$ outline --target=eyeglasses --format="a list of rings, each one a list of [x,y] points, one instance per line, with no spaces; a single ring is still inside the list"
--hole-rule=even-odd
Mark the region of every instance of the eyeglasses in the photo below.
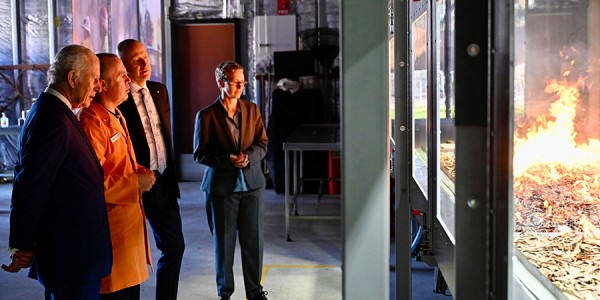
[[[227,79],[223,79],[224,81],[228,83],[228,85],[233,86],[241,87],[245,87],[249,84],[248,83],[247,81],[230,81]]]

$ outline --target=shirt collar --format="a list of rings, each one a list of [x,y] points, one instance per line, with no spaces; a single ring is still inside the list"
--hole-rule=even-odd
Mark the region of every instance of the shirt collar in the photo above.
[[[68,106],[70,110],[73,110],[73,108],[71,104],[66,97],[56,90],[50,87],[47,87],[44,91],[44,92],[52,95],[58,98]]]
[[[137,93],[140,89],[144,88],[148,89],[147,86],[141,86],[131,81],[130,84],[130,90],[132,94],[133,94]]]

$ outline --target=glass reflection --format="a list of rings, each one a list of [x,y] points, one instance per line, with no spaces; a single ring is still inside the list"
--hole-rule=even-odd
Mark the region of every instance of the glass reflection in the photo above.
[[[34,1],[25,1],[21,2],[20,37],[20,54],[22,58],[21,64],[45,64],[49,62],[49,37],[47,19],[48,21],[48,9],[47,2],[42,0],[36,0]],[[45,72],[25,72],[22,76],[20,89],[25,99],[30,99],[38,96],[43,91],[47,84],[47,78]],[[30,103],[25,103],[23,107],[29,107]]]
[[[436,31],[437,49],[436,53],[437,87],[436,95],[438,116],[437,123],[438,133],[437,137],[439,146],[438,153],[437,179],[438,195],[437,216],[449,237],[454,243],[455,229],[455,197],[454,193],[455,169],[455,132],[454,117],[455,109],[454,86],[454,14],[454,0],[442,0],[436,2]]]
[[[412,40],[412,58],[411,79],[412,87],[411,91],[412,103],[413,146],[413,166],[412,175],[421,189],[426,198],[428,197],[427,188],[427,175],[428,163],[427,159],[428,147],[428,143],[427,138],[429,129],[428,126],[428,108],[427,104],[428,92],[427,66],[428,60],[428,45],[427,43],[428,31],[427,20],[429,19],[426,11],[411,24]]]

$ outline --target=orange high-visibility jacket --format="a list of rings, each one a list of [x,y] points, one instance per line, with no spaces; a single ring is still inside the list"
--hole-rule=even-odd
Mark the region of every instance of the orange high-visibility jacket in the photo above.
[[[105,195],[112,243],[113,261],[111,274],[103,278],[100,290],[100,294],[113,292],[139,284],[148,278],[148,264],[152,267],[146,221],[142,201],[141,192],[138,188],[138,181],[136,173],[141,172],[143,168],[136,163],[134,151],[130,141],[125,120],[121,115],[119,120],[96,101],[92,101],[89,107],[81,110],[79,117],[82,126],[93,148],[104,171],[104,181]],[[120,111],[116,108],[117,112],[120,116]]]

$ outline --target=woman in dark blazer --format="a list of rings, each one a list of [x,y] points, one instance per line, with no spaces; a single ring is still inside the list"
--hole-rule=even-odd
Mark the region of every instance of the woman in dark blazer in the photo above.
[[[268,141],[259,110],[255,104],[239,99],[246,84],[242,66],[234,62],[224,62],[218,66],[215,72],[216,79],[221,94],[213,104],[197,113],[195,124],[194,143],[194,160],[206,167],[202,183],[202,190],[205,194],[208,221],[215,245],[217,288],[220,299],[229,299],[234,290],[233,264],[236,240],[236,234],[239,234],[244,280],[247,300],[267,299],[261,285],[262,261],[264,238],[263,227],[265,179],[261,166],[261,160],[265,157]]]

